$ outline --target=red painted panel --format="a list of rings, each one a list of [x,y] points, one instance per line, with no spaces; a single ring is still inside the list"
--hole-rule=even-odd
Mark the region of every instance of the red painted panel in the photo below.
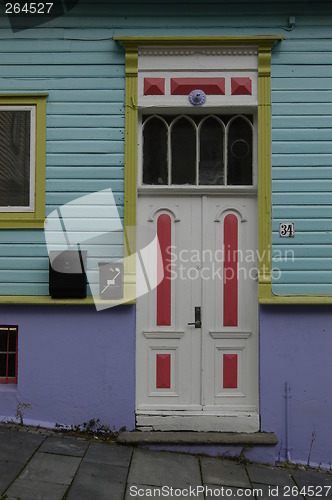
[[[223,388],[238,388],[237,377],[238,358],[237,354],[223,354]]]
[[[241,77],[237,78],[231,78],[231,94],[234,95],[252,95],[252,83],[251,78],[247,77]]]
[[[144,95],[164,95],[165,93],[165,79],[163,78],[144,78]]]
[[[161,214],[158,218],[157,225],[157,234],[161,252],[161,257],[158,253],[157,274],[158,283],[159,281],[162,268],[164,272],[164,277],[157,287],[157,327],[162,325],[171,326],[171,270],[170,268],[171,264],[170,255],[167,250],[171,245],[171,219],[169,215],[165,214]],[[163,262],[159,262],[161,258]]]
[[[171,354],[156,354],[156,388],[171,388]]]
[[[193,90],[198,89],[203,90],[206,94],[211,95],[225,95],[225,78],[209,78],[171,78],[171,95],[187,95]]]
[[[238,271],[238,219],[234,214],[230,214],[225,217],[224,222],[224,265],[223,284],[224,288],[223,292],[223,326],[237,326],[238,322],[238,279],[237,275]]]

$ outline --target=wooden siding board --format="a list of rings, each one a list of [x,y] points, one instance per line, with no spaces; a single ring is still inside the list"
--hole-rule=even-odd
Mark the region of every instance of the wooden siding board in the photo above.
[[[99,165],[123,165],[124,161],[123,154],[113,153],[99,153],[94,154],[88,153],[84,154],[66,153],[57,154],[49,153],[47,156],[47,165],[53,165],[51,166],[62,165],[88,165],[95,164],[97,160]]]
[[[78,197],[79,193],[77,192],[61,192],[53,193],[55,192],[50,192],[46,194],[46,205],[62,205],[70,202],[74,200]],[[119,204],[123,206],[123,193],[113,193],[116,204],[119,205]],[[28,235],[26,235],[27,237],[26,241],[30,241]]]
[[[311,192],[309,193],[317,192],[321,193],[327,191],[325,192],[330,192],[332,188],[332,181],[328,179],[322,180],[312,179],[308,180],[303,178],[300,183],[298,180],[283,179],[285,180],[274,180],[272,183],[273,189],[275,193],[280,192],[284,193],[297,191],[298,193],[305,192]]]
[[[314,241],[317,246],[321,244],[326,245],[332,245],[332,233],[328,233],[323,231],[322,232],[316,231],[297,231],[295,236],[296,240],[296,244],[301,245],[307,245],[310,241]],[[279,238],[279,232],[272,232],[272,244],[277,243],[281,246],[287,247],[289,243],[286,238]]]
[[[316,114],[309,116],[294,116],[290,114],[281,116],[275,115],[272,116],[272,132],[274,128],[281,128],[286,125],[287,127],[291,126],[295,129],[305,129],[313,127],[319,129],[328,127],[332,127],[332,120],[330,116],[324,116]]]
[[[327,205],[315,205],[317,206],[309,205],[290,205],[284,206],[273,206],[273,213],[274,219],[287,220],[289,217],[291,220],[299,218],[299,219],[304,218],[310,219],[310,218],[314,219],[331,218],[331,206]]]
[[[303,245],[299,245],[289,244],[287,248],[282,246],[275,243],[273,246],[273,258],[275,262],[279,258],[286,258],[286,251],[288,251],[288,259],[293,255],[295,259],[299,258],[312,257],[325,259],[326,258],[331,259],[331,245],[317,245],[313,244]]]
[[[76,141],[72,140],[62,141],[59,140],[55,141],[47,141],[46,152],[49,153],[77,153],[75,152],[84,153],[112,153],[110,154],[119,153],[124,153],[124,146],[122,141],[116,141],[108,140],[110,141],[93,140],[95,141],[84,140]]]
[[[313,127],[305,129],[294,129],[286,127],[284,128],[278,128],[272,130],[272,139],[275,143],[279,142],[292,141],[290,142],[299,141],[306,142],[308,141],[320,143],[322,141],[326,141],[331,142],[332,134],[332,127],[321,128],[319,129]]]
[[[274,166],[285,167],[289,166],[293,167],[298,166],[308,167],[323,166],[331,166],[331,155],[329,154],[293,154],[289,153],[283,154],[278,154],[274,153],[272,156],[272,165]]]
[[[292,91],[303,91],[308,90],[312,91],[319,90],[330,90],[332,87],[332,78],[329,77],[323,78],[322,77],[318,78],[311,73],[310,77],[296,78],[290,80],[287,78],[282,78],[277,76],[272,79],[271,83],[271,87],[273,92],[273,96],[275,96],[275,91]]]
[[[321,258],[317,257],[294,257],[294,259],[288,259],[284,261],[277,259],[272,259],[272,267],[275,268],[280,269],[283,271],[296,271],[307,272],[309,268],[311,272],[312,271],[332,271],[332,259]]]
[[[71,128],[70,133],[70,137],[68,137],[68,130],[65,128],[48,128],[47,133],[47,141],[70,141],[75,140],[79,141],[94,140],[98,141],[102,140],[119,141],[123,141],[124,135],[124,129],[120,128],[99,128]]]
[[[67,165],[65,166],[52,166],[48,167],[47,172],[47,179],[91,179],[92,176],[95,179],[103,179],[108,180],[115,179],[119,179],[123,180],[124,172],[124,167],[101,166],[97,165],[82,166],[72,165]]]
[[[324,90],[316,90],[318,89],[307,91],[295,89],[291,91],[282,90],[274,91],[273,95],[274,99],[274,103],[332,103],[332,91]]]
[[[272,292],[276,295],[304,295],[304,296],[312,294],[313,295],[332,295],[332,284],[307,284],[309,283],[301,284],[278,284],[272,283]]]
[[[88,121],[85,115],[51,115],[47,114],[47,128],[55,128],[59,127],[63,128],[92,127],[109,127],[111,128],[117,126],[124,128],[124,114],[118,115],[89,115]]]

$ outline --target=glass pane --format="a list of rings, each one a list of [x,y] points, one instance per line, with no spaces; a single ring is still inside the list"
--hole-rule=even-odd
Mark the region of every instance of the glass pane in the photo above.
[[[6,377],[6,368],[7,358],[7,354],[0,354],[0,377]]]
[[[252,185],[252,129],[250,124],[242,117],[239,117],[231,122],[228,133],[228,150],[227,185]]]
[[[7,352],[7,335],[8,337],[7,331],[1,331],[0,334],[0,352]]]
[[[162,122],[163,121],[156,117],[151,119],[144,125],[143,136],[143,184],[163,185],[168,184],[167,157],[167,131],[166,124]]]
[[[173,125],[171,136],[172,160],[172,184],[196,184],[196,131],[193,124],[185,118],[181,118]]]
[[[30,111],[8,111],[0,110],[0,206],[13,206],[29,207],[30,170]]]
[[[16,375],[16,355],[14,354],[9,354],[8,357],[8,377],[15,377]]]
[[[10,332],[9,335],[9,352],[13,352],[16,353],[16,332]]]
[[[199,184],[204,185],[222,185],[224,181],[223,143],[223,131],[222,126],[215,118],[208,118],[203,124],[200,131],[200,151],[199,174]]]

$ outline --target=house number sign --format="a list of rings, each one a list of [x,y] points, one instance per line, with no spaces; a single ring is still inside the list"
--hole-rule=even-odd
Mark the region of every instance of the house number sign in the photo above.
[[[281,222],[279,225],[279,236],[282,237],[294,237],[294,222]]]

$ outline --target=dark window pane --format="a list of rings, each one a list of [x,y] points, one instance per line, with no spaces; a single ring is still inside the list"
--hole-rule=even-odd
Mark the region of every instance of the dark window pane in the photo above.
[[[9,354],[8,357],[8,377],[15,377],[16,375],[16,355],[14,354]]]
[[[16,332],[9,332],[9,352],[13,352],[16,353]]]
[[[196,131],[193,124],[187,118],[180,118],[174,125],[172,129],[171,136],[172,160],[172,184],[196,184]]]
[[[7,358],[7,354],[0,354],[0,377],[6,377],[6,368]]]
[[[0,331],[0,352],[7,352],[7,339],[8,335],[7,331]]]
[[[30,177],[30,111],[8,111],[0,110],[0,206],[4,207],[13,206],[29,207]]]
[[[199,174],[199,184],[204,185],[222,185],[224,181],[223,143],[223,131],[222,126],[215,118],[208,118],[203,124],[200,131],[200,151]]]
[[[230,123],[228,134],[228,156],[227,179],[227,185],[252,185],[252,129],[250,124],[243,117],[238,117]]]
[[[166,125],[163,121],[156,117],[155,116],[145,123],[143,133],[143,184],[156,184],[163,185],[168,184],[167,159],[167,130]]]

